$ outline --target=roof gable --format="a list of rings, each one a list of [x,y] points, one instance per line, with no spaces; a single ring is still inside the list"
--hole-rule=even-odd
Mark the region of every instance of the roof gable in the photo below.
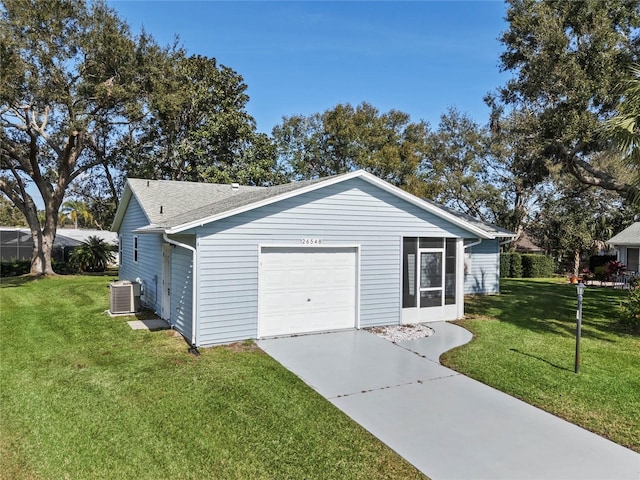
[[[263,191],[266,187],[240,186],[235,190],[230,184],[221,184],[160,180],[128,179],[125,189],[112,226],[112,230],[117,231],[119,228],[131,198],[135,198],[151,225],[160,225],[166,223],[167,219],[182,215],[186,213],[220,201],[230,197],[252,191]]]
[[[640,222],[636,222],[631,225],[606,242],[613,245],[640,245]]]
[[[129,180],[133,193],[144,208],[151,224],[136,231],[142,233],[157,232],[175,234],[206,224],[296,196],[355,178],[359,178],[411,203],[426,211],[446,220],[480,238],[486,239],[505,238],[514,238],[515,234],[499,227],[493,226],[428,201],[423,200],[362,170],[340,175],[268,187],[241,187],[236,191],[232,191],[230,185],[205,184],[182,182],[155,181],[159,184],[155,190],[151,186],[154,181],[138,180]],[[166,204],[168,209],[159,214],[159,207]],[[172,203],[181,200],[182,206],[176,208]],[[169,194],[168,189],[177,189]],[[159,195],[152,192],[164,192]],[[188,201],[186,197],[193,199]]]

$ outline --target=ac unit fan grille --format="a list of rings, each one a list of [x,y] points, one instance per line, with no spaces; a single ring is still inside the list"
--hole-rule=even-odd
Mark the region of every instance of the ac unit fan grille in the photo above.
[[[116,314],[129,313],[133,313],[134,307],[132,285],[130,284],[126,284],[122,285],[111,285],[110,306],[110,312]]]

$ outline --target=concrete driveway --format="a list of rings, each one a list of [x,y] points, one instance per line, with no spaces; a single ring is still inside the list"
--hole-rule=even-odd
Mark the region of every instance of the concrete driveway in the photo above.
[[[437,333],[433,336],[396,345],[362,330],[260,340],[258,346],[432,479],[640,479],[640,455],[583,429],[440,365],[438,359],[441,353],[470,340],[471,335],[460,327],[446,323],[431,324]]]

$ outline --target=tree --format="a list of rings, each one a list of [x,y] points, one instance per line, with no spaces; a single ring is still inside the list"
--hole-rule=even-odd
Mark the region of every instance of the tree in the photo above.
[[[625,159],[626,166],[630,169],[636,189],[635,201],[640,204],[640,65],[636,64],[630,68],[631,78],[624,82],[623,96],[616,109],[618,114],[604,123],[604,135],[608,138],[612,139],[621,152]]]
[[[0,13],[0,122],[0,189],[25,216],[33,237],[34,246],[31,264],[31,275],[53,274],[51,252],[58,224],[58,212],[69,187],[76,179],[100,166],[107,167],[111,149],[117,144],[124,130],[122,126],[143,114],[141,100],[151,78],[149,64],[152,52],[161,52],[145,33],[134,39],[127,27],[106,4],[99,0],[88,5],[82,0],[65,1],[5,0]],[[35,185],[44,202],[45,218],[42,227],[38,220],[36,203],[27,188],[31,184]]]
[[[177,51],[162,63],[162,75],[155,78],[149,104],[149,114],[143,123],[131,126],[131,131],[121,146],[119,168],[130,175],[145,178],[159,178],[188,181],[207,181],[219,183],[239,182],[252,185],[266,185],[281,181],[276,172],[276,160],[275,149],[268,136],[256,132],[256,121],[245,111],[249,98],[246,92],[247,86],[240,75],[224,65],[218,65],[215,59],[201,56],[187,56],[181,51]]]
[[[113,251],[113,247],[106,243],[103,239],[96,236],[91,236],[79,246],[73,249],[70,255],[70,262],[81,272],[101,272],[105,271],[110,262],[114,260],[115,255]]]
[[[428,136],[426,157],[420,166],[421,179],[425,182],[425,193],[427,197],[461,212],[486,221],[497,222],[497,212],[504,210],[502,191],[498,183],[496,164],[492,155],[489,133],[468,117],[454,109],[450,110],[442,116],[437,130]]]
[[[537,137],[543,155],[550,163],[562,166],[563,170],[585,184],[629,194],[636,192],[628,172],[615,176],[609,171],[598,168],[592,160],[610,147],[598,134],[603,122],[612,116],[621,94],[615,89],[625,77],[627,67],[638,60],[640,51],[640,13],[639,2],[635,0],[587,0],[579,2],[508,0],[507,20],[510,26],[501,38],[506,50],[501,56],[502,70],[514,72],[514,77],[494,96],[487,99],[498,111],[518,112],[524,121],[520,125],[524,138]],[[497,114],[493,123],[494,131],[501,129]]]
[[[630,219],[640,211],[631,205],[617,192],[586,185],[570,177],[556,175],[554,176],[559,185],[551,185],[533,217],[530,228],[537,243],[552,255],[567,265],[574,275],[578,275],[581,259],[585,256],[606,248],[606,241],[627,225]]]
[[[417,175],[417,168],[425,156],[428,125],[424,122],[411,122],[408,114],[394,110],[383,113],[366,102],[354,107],[348,104],[338,105],[322,113],[303,116],[284,117],[282,125],[275,126],[273,133],[280,161],[291,176],[296,179],[315,178],[338,174],[358,169],[364,169],[395,185],[417,194],[421,193],[423,186]]]
[[[9,201],[3,197],[0,196],[0,226],[7,226],[22,227],[27,226],[25,219],[21,212]]]
[[[68,200],[63,203],[60,211],[63,221],[69,220],[74,224],[74,228],[78,228],[79,224],[85,227],[87,226],[91,226],[93,221],[93,216],[90,211],[87,204],[81,201],[75,200]]]

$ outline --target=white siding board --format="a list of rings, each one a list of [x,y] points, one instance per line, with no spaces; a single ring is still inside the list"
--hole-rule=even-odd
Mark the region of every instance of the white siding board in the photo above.
[[[192,252],[184,248],[178,247],[172,247],[171,264],[171,320],[172,324],[188,341],[192,342],[192,319],[193,297],[192,292],[193,288],[192,269]]]
[[[161,238],[158,234],[138,235],[138,263],[133,263],[133,230],[148,225],[148,220],[136,199],[132,197],[123,219],[118,233],[122,241],[123,249],[122,262],[119,269],[119,279],[134,281],[139,277],[143,286],[143,293],[141,300],[145,306],[157,312],[160,312],[161,290],[159,283],[161,279],[162,267]]]
[[[198,235],[200,274],[200,344],[205,345],[255,337],[257,332],[258,245],[301,245],[301,238],[322,238],[322,246],[360,245],[360,325],[364,327],[399,322],[400,300],[400,256],[402,236],[473,237],[462,229],[360,179],[354,179],[330,186],[190,230]]]
[[[499,293],[499,244],[498,240],[484,240],[478,245],[470,247],[471,253],[471,269],[469,273],[465,274],[464,287],[465,294],[488,294]]]

